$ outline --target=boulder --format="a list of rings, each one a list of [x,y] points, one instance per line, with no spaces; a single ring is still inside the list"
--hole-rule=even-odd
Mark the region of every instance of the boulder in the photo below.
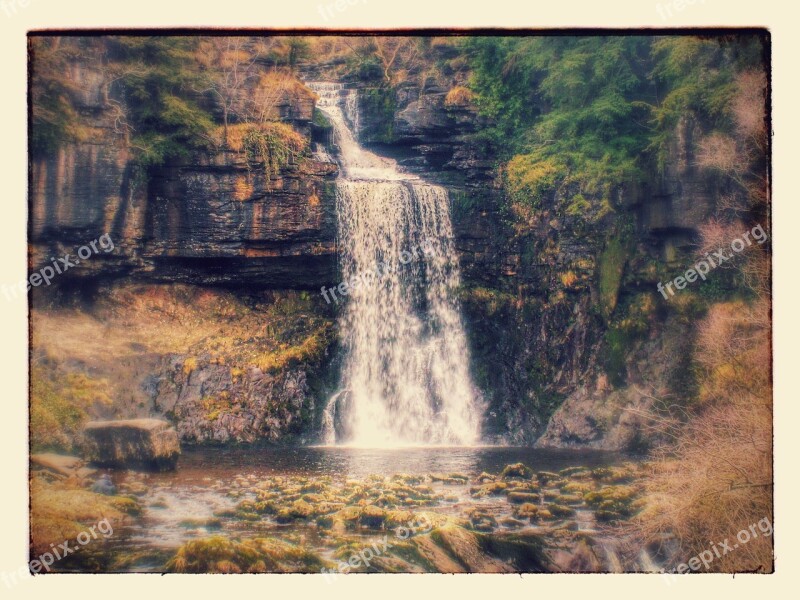
[[[156,419],[134,419],[113,421],[95,421],[87,424],[84,431],[87,442],[87,459],[97,465],[116,468],[142,468],[160,470],[171,470],[175,468],[180,454],[180,447],[177,433],[168,422]]]
[[[31,466],[32,470],[44,470],[54,474],[59,477],[68,479],[75,478],[82,480],[93,474],[96,471],[85,466],[84,461],[77,457],[52,453],[40,453],[30,455]]]

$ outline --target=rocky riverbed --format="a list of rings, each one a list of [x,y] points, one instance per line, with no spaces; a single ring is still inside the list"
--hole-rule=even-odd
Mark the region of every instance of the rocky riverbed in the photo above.
[[[626,522],[639,511],[641,489],[637,482],[641,466],[620,456],[491,448],[483,449],[448,449],[445,459],[428,449],[397,451],[360,451],[353,449],[299,448],[263,451],[260,456],[231,450],[188,452],[177,471],[169,473],[122,471],[113,473],[111,489],[102,494],[87,490],[103,473],[94,471],[88,478],[56,478],[43,469],[34,470],[33,552],[72,537],[72,533],[53,524],[71,522],[75,531],[107,516],[114,526],[113,535],[88,545],[52,567],[53,571],[258,572],[322,572],[335,575],[351,572],[537,572],[641,570],[640,563],[626,563],[620,545]],[[527,455],[528,461],[502,464],[506,459]],[[75,506],[77,498],[82,511],[64,511],[63,506]],[[392,464],[398,471],[372,472]]]

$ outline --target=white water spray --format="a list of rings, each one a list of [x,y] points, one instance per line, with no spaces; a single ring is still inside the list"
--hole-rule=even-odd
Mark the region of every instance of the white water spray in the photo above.
[[[345,351],[341,388],[330,400],[323,418],[324,442],[373,447],[413,445],[472,445],[479,442],[480,404],[470,377],[467,344],[455,295],[460,280],[446,190],[399,171],[395,162],[365,150],[355,140],[351,127],[358,129],[358,112],[355,91],[346,91],[341,84],[318,82],[308,84],[319,96],[318,106],[332,122],[342,172],[337,184],[337,209],[342,282],[360,282],[350,287],[339,323]]]

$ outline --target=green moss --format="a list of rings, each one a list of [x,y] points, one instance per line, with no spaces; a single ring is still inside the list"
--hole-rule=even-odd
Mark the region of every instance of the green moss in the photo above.
[[[279,175],[282,170],[299,159],[306,149],[307,140],[288,124],[280,123],[264,123],[257,126],[248,126],[242,137],[242,147],[246,154],[248,162],[262,164],[266,178],[271,179]]]
[[[332,124],[327,117],[322,111],[315,107],[312,122],[315,127],[328,130],[333,128]]]
[[[590,210],[591,204],[585,199],[583,195],[579,193],[580,194],[575,195],[565,211],[567,215],[574,216],[581,216]]]
[[[317,572],[330,565],[315,553],[273,538],[259,538],[250,540],[236,541],[220,536],[191,541],[183,545],[167,563],[165,569],[170,572],[185,573],[252,573],[275,572],[293,572],[308,573]]]
[[[394,139],[394,117],[397,105],[395,92],[393,88],[386,86],[363,89],[360,96],[362,114],[371,115],[374,125],[365,135],[368,141],[382,143],[392,143]]]
[[[39,367],[34,367],[31,372],[30,423],[31,446],[34,451],[49,450],[61,450],[72,451],[75,445],[76,437],[89,417],[87,410],[96,403],[106,405],[111,404],[108,381],[101,379],[95,379],[81,373],[58,373]]]
[[[618,237],[612,237],[607,243],[605,248],[598,258],[599,293],[600,307],[601,314],[607,319],[612,315],[617,305],[619,292],[625,265],[627,260],[627,248]]]

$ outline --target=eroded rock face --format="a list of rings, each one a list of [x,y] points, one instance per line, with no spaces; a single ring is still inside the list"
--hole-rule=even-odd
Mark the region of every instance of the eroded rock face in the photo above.
[[[165,373],[156,384],[155,408],[177,421],[177,435],[183,442],[192,444],[213,443],[248,443],[263,441],[275,443],[292,439],[311,429],[311,417],[315,410],[314,398],[308,384],[305,370],[301,368],[291,369],[278,373],[264,373],[254,366],[241,376],[233,376],[229,367],[211,364],[202,366],[187,375],[181,368],[183,361],[181,357],[171,357]]]
[[[626,361],[626,383],[616,389],[611,388],[603,373],[587,380],[568,396],[551,417],[544,433],[535,444],[539,447],[562,448],[593,448],[616,451],[643,452],[656,442],[657,434],[653,431],[652,420],[647,416],[657,399],[669,396],[677,378],[688,376],[682,372],[683,363],[690,354],[693,336],[690,325],[673,318],[668,320],[661,334],[634,346]]]
[[[30,220],[31,264],[32,271],[67,253],[75,254],[77,248],[108,233],[116,246],[112,252],[99,252],[56,283],[129,277],[148,280],[271,289],[292,288],[309,289],[332,283],[335,278],[335,198],[333,182],[337,173],[337,165],[315,161],[310,155],[301,157],[267,177],[262,165],[248,163],[244,151],[200,151],[186,161],[169,163],[158,169],[145,170],[138,166],[124,131],[118,126],[116,111],[109,105],[101,66],[84,65],[73,74],[77,92],[71,101],[82,116],[81,126],[91,133],[84,141],[63,144],[52,156],[34,156],[31,161]],[[310,141],[314,106],[313,95],[300,93],[283,98],[277,108],[281,120]]]
[[[162,470],[170,470],[175,468],[180,454],[180,446],[175,429],[166,421],[155,419],[134,419],[115,421],[94,421],[87,424],[84,431],[87,442],[87,459],[97,465],[118,468],[128,468],[135,467]]]

